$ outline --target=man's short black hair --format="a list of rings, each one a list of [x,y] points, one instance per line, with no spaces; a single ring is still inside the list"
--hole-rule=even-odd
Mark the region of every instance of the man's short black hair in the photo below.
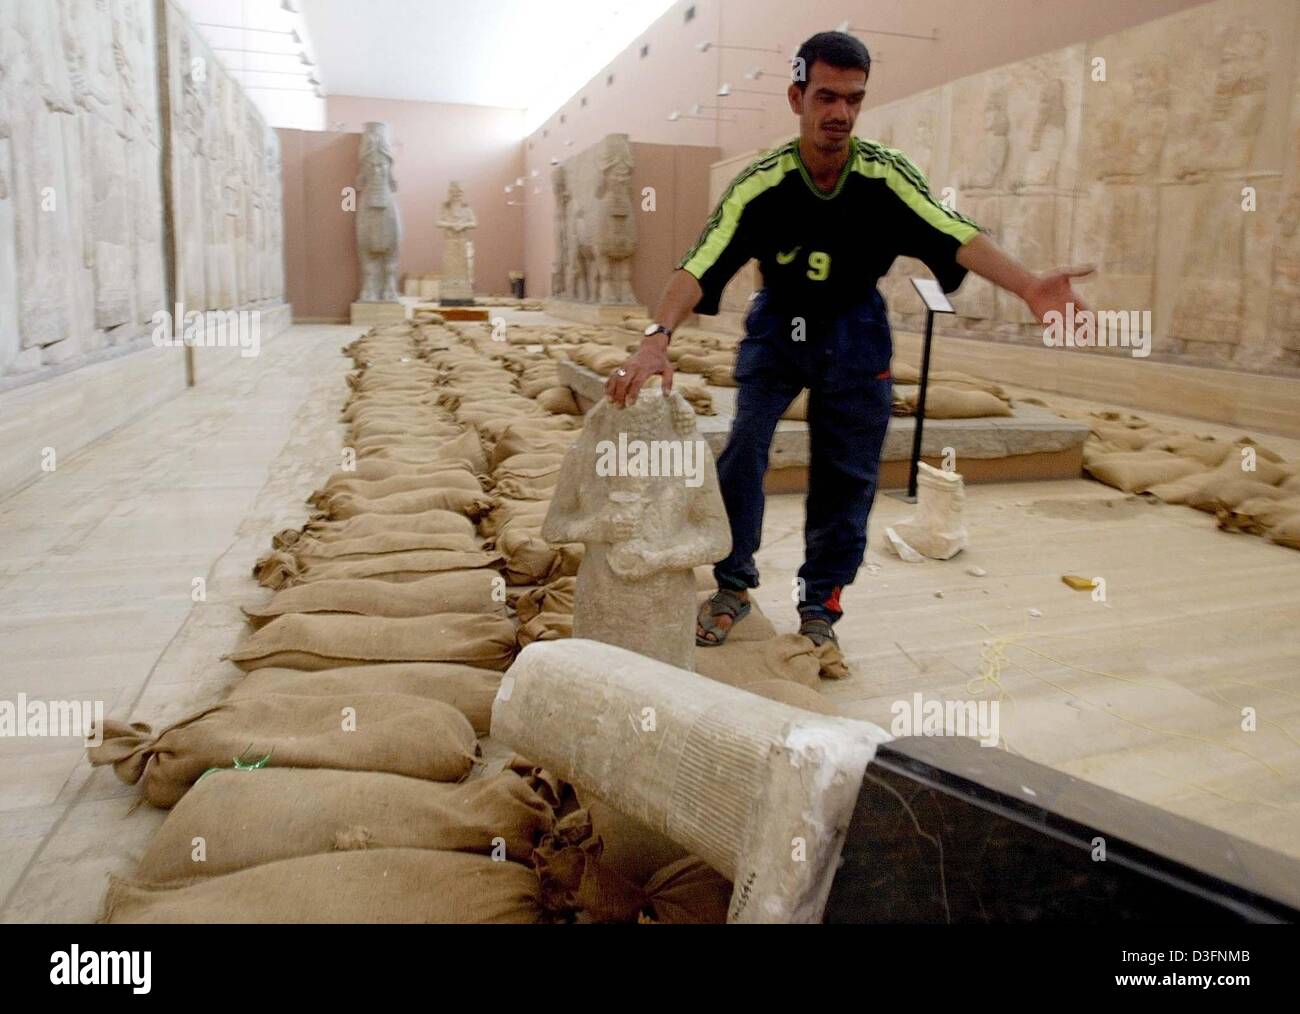
[[[865,44],[850,34],[838,31],[828,31],[815,34],[806,40],[800,47],[793,62],[793,81],[804,91],[814,62],[820,61],[834,67],[845,69],[863,69],[869,77],[871,59]]]

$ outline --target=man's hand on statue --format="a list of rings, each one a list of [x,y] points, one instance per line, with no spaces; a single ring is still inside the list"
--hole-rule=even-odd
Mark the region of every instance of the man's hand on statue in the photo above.
[[[1047,324],[1046,315],[1053,310],[1057,311],[1063,319],[1072,319],[1068,304],[1073,304],[1073,312],[1089,310],[1088,306],[1074,288],[1070,279],[1086,277],[1094,272],[1094,266],[1064,267],[1037,275],[1025,289],[1022,298],[1031,311],[1040,322]]]
[[[674,369],[666,354],[666,342],[657,341],[656,337],[643,342],[640,349],[610,375],[605,388],[606,395],[617,405],[634,404],[641,388],[651,376],[661,375],[664,395],[671,391]]]

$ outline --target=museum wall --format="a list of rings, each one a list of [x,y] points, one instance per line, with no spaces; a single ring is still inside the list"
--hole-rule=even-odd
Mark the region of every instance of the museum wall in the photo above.
[[[292,306],[295,323],[346,323],[349,319],[349,308],[360,287],[360,271],[356,253],[356,213],[345,209],[345,189],[356,185],[361,134],[278,128],[283,161],[286,285],[286,298]]]
[[[485,295],[509,293],[509,271],[524,269],[523,207],[510,206],[504,189],[524,173],[521,141],[522,111],[492,107],[331,95],[328,99],[328,118],[332,129],[359,133],[366,121],[388,122],[393,140],[396,194],[403,232],[398,269],[399,275],[439,272],[444,234],[435,226],[451,180],[459,180],[479,225],[473,233],[475,292]]]
[[[1300,375],[1300,10],[1289,0],[1219,0],[1163,19],[971,76],[862,113],[856,132],[904,150],[928,176],[936,196],[948,188],[954,205],[987,229],[999,244],[1036,270],[1071,263],[1095,263],[1099,274],[1080,288],[1097,309],[1150,313],[1151,361]],[[1042,330],[1019,300],[972,274],[953,298],[958,315],[938,318],[939,333],[1042,348]],[[896,324],[917,329],[924,321],[907,276],[929,274],[920,264],[901,258],[881,285]],[[732,282],[720,323],[731,325],[751,286],[747,275]],[[743,154],[714,167],[712,189],[716,195],[748,159]],[[1139,370],[1128,348],[1089,352],[1121,356]],[[1105,80],[1094,80],[1099,60],[1104,60]]]
[[[1142,2],[1077,4],[1066,0],[917,0],[874,5],[871,15],[859,4],[837,0],[809,0],[796,6],[776,0],[681,0],[525,139],[525,173],[545,175],[553,160],[561,162],[612,133],[627,133],[635,143],[719,147],[723,158],[746,154],[793,134],[797,126],[784,97],[789,55],[806,36],[849,19],[854,28],[870,27],[921,34],[937,31],[938,41],[865,36],[876,58],[867,97],[867,107],[887,103],[976,71],[997,66],[1190,7],[1204,0],[1146,0]],[[534,280],[550,278],[552,201],[545,187],[530,210],[526,258],[531,294],[548,295]],[[725,81],[735,94],[720,101],[715,93]],[[762,67],[765,77],[747,81],[746,71]],[[696,102],[707,107],[694,119],[689,113]],[[696,47],[704,41],[715,44],[704,54]],[[678,257],[695,238],[689,231]],[[674,109],[683,115],[674,123],[667,118]],[[684,14],[693,6],[696,14],[687,22]],[[741,90],[772,93],[758,96]]]
[[[267,340],[289,320],[284,304],[278,144],[274,136],[174,3],[148,0],[0,0],[0,420],[0,494],[39,476],[47,448],[64,457],[185,387],[188,362],[195,377],[239,356],[239,350],[158,348],[152,339],[173,329],[172,270],[178,299],[190,310],[254,309],[261,315],[261,340]],[[169,181],[164,180],[169,142],[175,159]]]

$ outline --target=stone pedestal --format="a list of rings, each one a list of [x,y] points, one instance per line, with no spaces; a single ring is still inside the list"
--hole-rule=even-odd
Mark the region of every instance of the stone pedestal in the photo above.
[[[620,325],[626,317],[647,317],[648,309],[642,304],[596,304],[556,298],[543,299],[544,312],[563,319],[587,324],[606,325]]]
[[[400,302],[395,301],[373,302],[358,301],[351,304],[350,324],[360,326],[370,326],[381,325],[404,321],[407,315],[406,307]]]

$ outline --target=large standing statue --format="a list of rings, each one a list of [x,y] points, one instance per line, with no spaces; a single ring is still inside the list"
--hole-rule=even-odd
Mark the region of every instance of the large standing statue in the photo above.
[[[358,182],[357,237],[362,273],[362,286],[358,302],[394,302],[398,300],[397,267],[401,230],[395,192],[397,188],[393,173],[393,153],[387,123],[367,122],[362,136]]]
[[[439,302],[449,305],[463,305],[473,303],[473,244],[466,234],[477,226],[475,214],[465,202],[460,184],[454,180],[449,184],[448,197],[442,206],[438,225],[445,234],[439,288]]]
[[[600,162],[600,182],[595,195],[599,202],[594,247],[597,270],[596,302],[607,305],[636,304],[631,284],[631,260],[636,248],[636,229],[631,188],[632,156],[627,135],[615,134],[604,139]]]
[[[694,411],[677,390],[666,396],[651,388],[625,409],[603,399],[588,415],[582,434],[566,455],[541,535],[552,543],[583,542],[587,547],[576,578],[573,635],[612,644],[693,671],[696,597],[693,568],[725,557],[730,549],[730,530],[720,493],[713,455],[696,427]]]
[[[568,232],[568,217],[569,195],[564,166],[560,165],[555,167],[552,173],[552,182],[554,202],[553,228],[555,244],[550,293],[554,297],[565,295],[568,290],[567,284],[569,255]]]

